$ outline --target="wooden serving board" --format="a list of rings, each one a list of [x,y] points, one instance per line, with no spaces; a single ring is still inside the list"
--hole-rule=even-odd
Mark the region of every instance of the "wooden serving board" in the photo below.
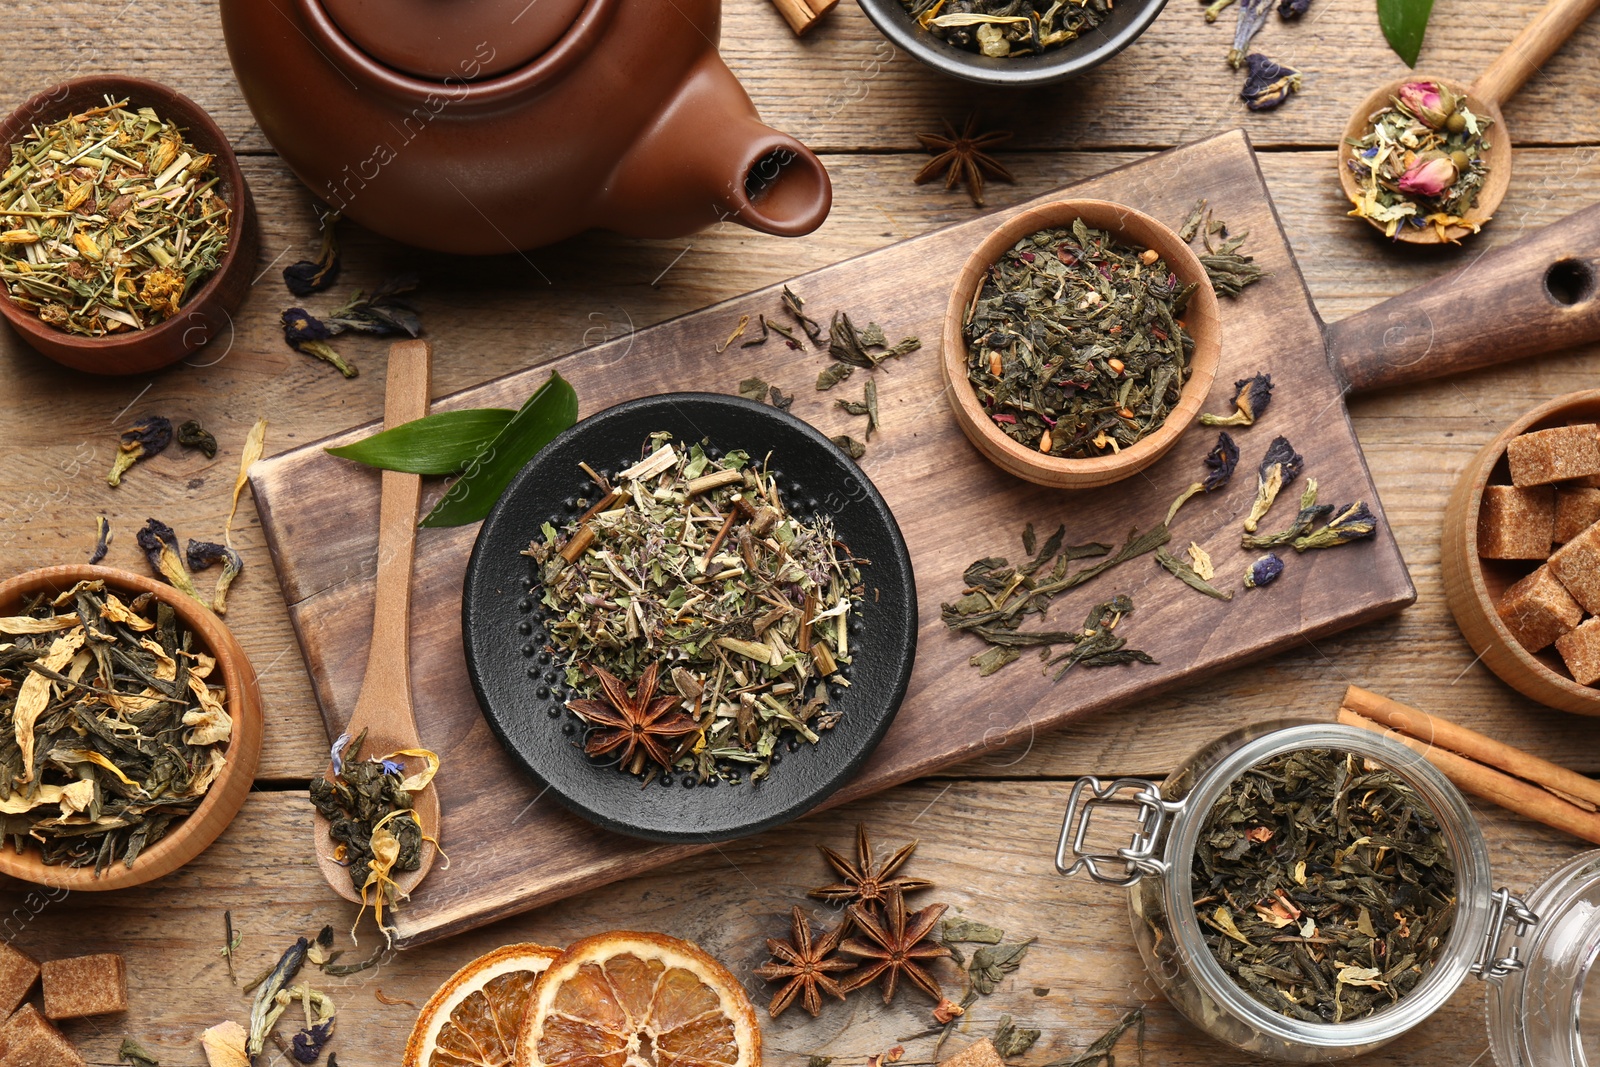
[[[959,224],[800,277],[790,284],[824,324],[835,308],[883,324],[891,340],[916,334],[924,349],[877,371],[883,424],[860,464],[893,508],[910,547],[921,603],[918,658],[909,693],[888,736],[861,773],[828,803],[848,801],[1059,726],[1398,610],[1414,600],[1413,586],[1386,523],[1373,541],[1288,558],[1284,577],[1266,590],[1240,588],[1249,553],[1239,543],[1240,523],[1254,496],[1256,466],[1274,434],[1288,434],[1331,504],[1363,500],[1383,516],[1343,403],[1344,387],[1329,368],[1323,334],[1245,135],[1237,131],[1167,152],[1071,188],[1070,196],[1116,199],[1177,227],[1202,195],[1233,231],[1250,230],[1247,249],[1271,276],[1223,305],[1223,360],[1207,410],[1228,411],[1236,377],[1271,372],[1277,389],[1265,420],[1233,432],[1244,454],[1230,489],[1192,501],[1174,523],[1173,551],[1199,541],[1216,559],[1218,585],[1237,590],[1231,603],[1213,601],[1184,586],[1147,555],[1076,589],[1052,610],[1051,627],[1076,628],[1091,605],[1128,592],[1137,608],[1118,631],[1160,663],[1073,672],[1054,685],[1030,656],[983,680],[966,660],[983,646],[974,638],[950,635],[940,620],[940,604],[960,595],[965,565],[986,555],[1021,556],[1020,531],[1030,520],[1043,538],[1064,521],[1070,542],[1122,542],[1131,528],[1159,523],[1175,494],[1198,477],[1216,432],[1196,427],[1156,466],[1120,484],[1079,494],[1043,489],[1003,474],[967,443],[950,414],[940,381],[938,343],[949,287],[966,256],[1001,219],[1056,195]],[[484,723],[466,675],[460,632],[461,580],[477,528],[419,531],[412,630],[416,712],[424,742],[441,753],[442,842],[448,854],[397,918],[403,944],[447,935],[688,856],[706,846],[657,846],[601,831],[568,812],[515,769]],[[331,735],[339,733],[356,700],[371,629],[379,483],[377,473],[324,455],[329,440],[259,462],[250,475],[289,610]],[[776,334],[765,346],[714,353],[744,314],[785,320],[773,287],[565,357],[552,364],[575,386],[585,416],[625,399],[680,389],[736,392],[740,378],[758,374],[796,396],[792,412],[830,434],[863,432],[834,401],[860,397],[865,371],[826,394],[813,390],[826,353],[790,350]],[[544,365],[444,398],[434,407],[517,406],[552,369]],[[1296,508],[1301,482],[1273,509],[1262,532],[1288,525]],[[372,431],[364,426],[334,440],[346,441]]]

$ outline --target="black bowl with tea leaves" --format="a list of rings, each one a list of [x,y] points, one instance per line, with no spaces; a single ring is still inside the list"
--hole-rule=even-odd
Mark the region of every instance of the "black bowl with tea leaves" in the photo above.
[[[961,79],[990,85],[1031,86],[1061,81],[1101,65],[1134,42],[1159,15],[1167,0],[1087,0],[1083,2],[1044,0],[859,0],[862,10],[890,42],[932,68]]]
[[[916,592],[907,549],[888,506],[850,458],[810,426],[776,409],[733,396],[670,394],[623,403],[584,420],[554,440],[511,484],[481,529],[469,564],[463,599],[463,627],[470,678],[489,723],[514,759],[571,809],[612,830],[660,841],[719,840],[754,833],[797,817],[825,798],[861,765],[886,731],[907,689],[915,652]]]

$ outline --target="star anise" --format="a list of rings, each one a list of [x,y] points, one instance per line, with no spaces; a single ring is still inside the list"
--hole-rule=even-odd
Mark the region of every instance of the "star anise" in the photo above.
[[[837,904],[861,903],[871,909],[886,901],[891,890],[903,893],[931,887],[932,881],[894,874],[912,855],[918,843],[914,840],[898,849],[880,865],[874,866],[872,848],[865,825],[857,824],[857,862],[852,863],[828,846],[818,846],[825,859],[844,878],[843,882],[827,885],[812,890],[807,894],[814,898]]]
[[[923,184],[941,176],[945,178],[946,191],[963,181],[974,206],[984,206],[983,192],[985,173],[1009,183],[1016,181],[1007,168],[984,151],[1007,141],[1014,135],[1009,131],[993,131],[976,135],[976,116],[970,114],[960,135],[948,120],[942,120],[946,134],[916,134],[918,139],[928,151],[935,153],[934,158],[922,168],[914,178],[915,184]]]
[[[805,1008],[814,1018],[820,1014],[822,1003],[821,993],[826,992],[842,1001],[845,997],[844,989],[829,973],[852,970],[854,963],[830,957],[837,949],[846,928],[842,925],[814,942],[810,924],[801,908],[795,905],[792,912],[792,937],[790,941],[767,939],[768,950],[775,959],[754,970],[754,974],[770,982],[788,978],[787,984],[776,993],[769,1004],[769,1015],[776,1019],[799,995]]]
[[[570,701],[567,706],[585,720],[598,725],[585,743],[585,752],[591,755],[601,755],[621,749],[619,765],[631,773],[641,773],[645,756],[666,770],[672,763],[672,747],[661,742],[695,732],[699,727],[696,720],[681,712],[666,714],[680,701],[676,695],[656,696],[658,666],[652,663],[639,678],[635,696],[630,697],[625,683],[603,668],[595,667],[591,672],[600,684],[605,700],[579,699]]]
[[[886,1004],[893,999],[901,974],[937,1001],[943,1000],[941,986],[918,962],[953,955],[947,946],[927,938],[947,908],[947,904],[933,904],[908,915],[901,892],[893,889],[888,896],[887,917],[883,920],[860,904],[850,906],[848,914],[859,930],[870,939],[870,943],[852,938],[841,945],[842,952],[868,960],[861,969],[843,984],[847,992],[859,989],[885,974],[883,999]]]

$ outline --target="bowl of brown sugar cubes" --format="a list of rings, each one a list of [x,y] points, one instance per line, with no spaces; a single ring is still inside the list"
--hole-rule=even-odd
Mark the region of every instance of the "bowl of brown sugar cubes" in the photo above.
[[[1571,712],[1600,715],[1600,389],[1558,397],[1521,417],[1481,450],[1461,476],[1446,511],[1442,549],[1442,568],[1448,603],[1464,636],[1489,668],[1512,687],[1543,704]]]

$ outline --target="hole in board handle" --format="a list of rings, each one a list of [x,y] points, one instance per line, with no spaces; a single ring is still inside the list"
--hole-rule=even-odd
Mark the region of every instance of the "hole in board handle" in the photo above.
[[[1547,295],[1559,305],[1572,306],[1587,300],[1593,293],[1595,288],[1595,278],[1593,270],[1587,263],[1570,258],[1560,260],[1550,266],[1545,276],[1544,284]]]

